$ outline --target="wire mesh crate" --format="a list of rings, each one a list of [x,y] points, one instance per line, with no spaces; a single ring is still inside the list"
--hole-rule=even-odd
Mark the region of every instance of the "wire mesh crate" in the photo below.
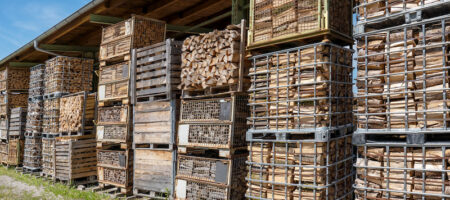
[[[449,87],[448,71],[449,57],[450,15],[444,16],[402,26],[370,32],[357,38],[357,44],[358,54],[357,58],[358,74],[356,79],[358,91],[357,97],[358,101],[357,117],[358,121],[358,133],[365,133],[369,134],[376,133],[428,133],[432,132],[439,133],[448,132],[449,112],[447,107]]]
[[[28,102],[28,93],[24,92],[23,92],[4,91],[0,93],[0,115],[5,116],[9,116],[10,114],[11,109],[19,107],[26,107]]]
[[[39,101],[29,101],[28,104],[27,116],[26,127],[27,135],[31,136],[32,135],[40,136],[42,132],[43,119],[44,109],[44,101],[43,101],[37,100]]]
[[[354,186],[356,199],[448,199],[450,194],[448,189],[450,184],[448,179],[450,171],[448,167],[449,163],[450,153],[449,146],[437,143],[433,144],[419,146],[405,145],[388,145],[380,144],[376,145],[368,144],[363,144],[358,146],[357,160],[354,166],[356,169],[356,180]]]
[[[447,0],[357,0],[354,8],[353,9],[356,14],[356,34],[360,34],[373,29],[385,28],[421,20],[436,17],[442,15],[448,14],[448,9],[450,9],[450,2]]]
[[[44,96],[45,99],[60,97],[65,94],[74,93],[84,91],[89,91],[92,89],[93,69],[93,59],[87,59],[77,58],[71,57],[59,56],[46,61],[44,83],[45,87]]]
[[[30,101],[35,100],[41,100],[44,94],[44,90],[45,90],[44,86],[45,70],[45,65],[41,64],[30,68],[30,83],[28,93],[29,91],[29,99]]]
[[[55,174],[55,136],[46,134],[44,134],[42,140],[42,172],[41,176],[52,178],[54,178]]]
[[[351,14],[352,1],[332,0],[275,0],[271,1],[267,0],[250,0],[250,20],[249,41],[248,48],[251,50],[266,47],[272,45],[319,38],[323,39],[328,38],[348,44],[352,43],[351,40],[352,31]]]
[[[50,99],[44,100],[44,108],[42,125],[43,129],[43,133],[52,134],[58,134],[59,132],[59,128],[60,108],[60,98],[53,98],[55,99]]]
[[[133,151],[129,150],[116,150],[113,149],[109,150],[97,150],[97,157],[98,175],[99,183],[107,184],[116,186],[124,189],[128,192],[132,192],[133,176]]]
[[[247,181],[248,187],[246,197],[250,199],[340,199],[352,199],[353,195],[352,187],[354,172],[352,167],[354,157],[351,136],[342,136],[344,137],[335,138],[325,142],[320,142],[312,140],[289,140],[281,141],[277,140],[255,141],[249,141],[249,155],[247,163],[248,169]]]
[[[40,170],[42,167],[42,138],[40,137],[33,138],[27,137],[25,137],[24,156],[24,158],[23,167],[32,170]]]
[[[251,86],[249,91],[251,112],[250,122],[251,126],[249,133],[274,133],[278,132],[309,133],[316,131],[325,131],[338,129],[352,124],[352,66],[352,50],[329,43],[319,43],[255,56],[251,58],[253,65],[250,70]]]
[[[178,150],[189,147],[196,148],[207,148],[228,151],[227,155],[237,149],[245,148],[246,144],[245,137],[246,136],[248,111],[248,97],[244,94],[237,94],[230,97],[195,100],[183,100],[181,103],[181,115],[179,123],[177,138]]]
[[[29,82],[30,72],[29,68],[18,68],[8,66],[0,68],[0,91],[21,90],[28,90],[29,86]]]

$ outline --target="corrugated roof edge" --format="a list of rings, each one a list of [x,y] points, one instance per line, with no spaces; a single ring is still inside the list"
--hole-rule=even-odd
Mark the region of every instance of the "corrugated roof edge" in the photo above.
[[[4,58],[0,61],[0,66],[5,64],[7,61],[16,56],[27,49],[28,48],[33,48],[33,44],[35,40],[40,41],[46,37],[52,34],[60,28],[66,25],[74,20],[82,14],[83,14],[93,8],[104,2],[106,0],[92,0],[92,1],[81,8],[57,24],[34,39],[9,55]]]

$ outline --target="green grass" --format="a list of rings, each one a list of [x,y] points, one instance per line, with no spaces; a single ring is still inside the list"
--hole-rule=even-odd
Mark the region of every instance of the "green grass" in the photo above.
[[[81,199],[86,200],[109,200],[113,198],[100,194],[88,191],[80,191],[73,187],[58,183],[54,183],[34,176],[24,175],[17,173],[15,170],[2,167],[0,167],[0,175],[5,175],[15,179],[16,180],[31,186],[35,186],[38,188],[43,188],[44,192],[40,197],[33,197],[33,194],[25,192],[21,192],[18,194],[14,192],[14,188],[10,188],[6,186],[0,186],[0,199],[28,199],[32,200],[37,199],[45,199],[49,198],[47,194],[53,193],[55,197],[60,197],[65,200]]]

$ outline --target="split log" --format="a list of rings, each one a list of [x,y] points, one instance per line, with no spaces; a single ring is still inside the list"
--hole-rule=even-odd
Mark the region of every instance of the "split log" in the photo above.
[[[15,68],[7,66],[9,67],[0,68],[0,89],[1,91],[6,90],[26,90],[29,88],[30,74],[30,70],[27,68]]]
[[[86,100],[84,93],[79,94],[67,96],[60,99],[59,132],[71,132],[88,131],[93,129],[93,121],[95,117],[95,93],[90,94],[86,94]]]

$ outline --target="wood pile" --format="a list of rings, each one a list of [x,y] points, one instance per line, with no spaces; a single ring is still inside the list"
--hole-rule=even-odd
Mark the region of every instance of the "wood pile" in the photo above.
[[[165,41],[166,26],[165,22],[140,16],[134,15],[129,19],[121,22],[114,25],[109,26],[103,29],[102,36],[102,42],[100,48],[100,54],[99,56],[101,61],[104,61],[119,58],[117,57],[129,56],[132,49],[139,48]]]
[[[28,101],[28,95],[27,93],[17,92],[2,92],[0,95],[1,104],[0,105],[0,115],[1,115],[5,116],[10,114],[10,110],[14,108],[21,107],[27,107]]]
[[[4,141],[0,141],[0,163],[3,164],[7,164],[8,160],[8,143],[7,143]]]
[[[23,167],[29,169],[34,170],[42,168],[42,139],[39,137],[34,138],[32,137],[25,137],[24,158]]]
[[[11,109],[10,120],[9,135],[12,136],[16,136],[23,137],[25,132],[26,124],[26,120],[27,112],[26,108],[22,107],[17,107],[19,108],[15,108]]]
[[[42,138],[42,171],[43,175],[48,177],[48,176],[53,178],[55,174],[55,138]]]
[[[66,96],[65,96],[60,99],[59,132],[82,132],[83,134],[87,131],[92,131],[94,127],[93,121],[95,118],[95,113],[96,93],[89,94],[85,92],[75,94]]]
[[[124,105],[122,106],[102,107],[98,107],[98,123],[102,125],[107,124],[121,124],[126,123],[130,120],[127,119],[130,117],[129,112],[129,106]]]
[[[59,128],[60,108],[60,98],[54,98],[56,99],[52,99],[44,100],[44,104],[43,123],[43,133],[48,133],[55,134],[59,133]]]
[[[131,135],[132,134],[128,134],[129,130],[129,129],[128,125],[122,124],[124,125],[98,125],[97,128],[97,140],[100,142],[107,142],[126,143],[129,139]]]
[[[100,183],[108,184],[123,188],[129,190],[133,183],[133,155],[132,151],[128,150],[123,151],[121,150],[102,150],[98,149],[97,152],[98,177]]]
[[[305,48],[301,47],[297,49],[274,53],[265,54],[254,58],[253,65],[250,69],[250,75],[252,84],[249,92],[252,117],[252,129],[270,129],[274,130],[327,127],[338,127],[352,123],[352,85],[351,50],[325,43],[318,43]],[[313,64],[319,62],[324,64],[317,65]]]
[[[88,135],[84,136],[76,136],[60,137],[56,138],[55,151],[55,159],[56,163],[55,168],[55,175],[56,179],[63,180],[71,182],[75,182],[79,180],[87,179],[93,183],[96,182],[95,176],[97,176],[97,169],[96,144],[95,135]]]
[[[31,68],[30,73],[30,80],[29,91],[29,97],[33,100],[36,98],[42,97],[44,94],[44,90],[45,90],[44,86],[45,70],[45,65],[39,64],[41,65],[37,65]]]
[[[42,101],[29,101],[28,104],[27,116],[26,125],[26,131],[30,133],[35,133],[37,134],[42,133],[43,118],[44,110],[44,102]]]
[[[45,95],[50,96],[47,98],[61,97],[57,95],[60,95],[85,91],[89,91],[92,89],[93,69],[93,59],[87,59],[69,57],[59,56],[46,61],[44,85],[45,85]]]
[[[181,93],[177,87],[180,83],[181,59],[181,52],[182,42],[172,39],[168,39],[164,42],[138,49],[136,53],[136,95],[138,99],[142,97],[150,97],[153,99],[169,99],[173,97],[171,96]]]
[[[29,86],[29,82],[30,72],[28,68],[15,68],[11,67],[7,66],[9,67],[4,67],[0,69],[0,91],[19,90],[28,90]]]
[[[249,148],[250,154],[248,158],[248,165],[249,173],[247,177],[251,178],[248,182],[247,198],[272,198],[272,194],[277,199],[298,199],[299,197],[309,199],[332,199],[339,198],[350,199],[352,188],[352,177],[353,153],[351,139],[351,135],[337,140],[332,140],[328,142],[301,142],[285,143],[257,142],[251,144]],[[288,184],[302,184],[305,186],[299,187],[292,186]],[[337,153],[329,153],[334,150]]]
[[[24,140],[21,138],[10,138],[8,142],[8,165],[17,166],[22,165],[23,161],[24,151]]]
[[[212,32],[198,35],[191,36],[184,40],[182,50],[181,75],[181,81],[180,88],[187,91],[198,90],[204,90],[208,88],[219,86],[232,86],[239,83],[239,75],[243,69],[240,69],[241,43],[241,36],[242,32],[239,26],[230,26],[225,30],[220,31],[216,30]]]
[[[363,0],[358,0],[359,7],[358,12],[358,21],[370,20],[382,17],[386,17],[392,14],[409,11],[411,11],[422,6],[422,1],[424,5],[440,2],[439,0],[391,0],[385,1]]]
[[[301,39],[305,38],[309,38],[320,35],[319,32],[323,30],[331,30],[346,36],[349,39],[351,35],[351,25],[352,5],[351,1],[327,0],[322,1],[316,0],[275,0],[271,1],[265,0],[252,0],[253,6],[250,11],[252,17],[250,23],[250,39],[249,46],[258,48],[260,44],[268,44],[284,42],[288,39],[294,40],[297,38]],[[321,23],[321,21],[328,21],[327,25]]]
[[[371,147],[367,148],[367,153],[362,146],[357,149],[362,157],[358,158],[356,164],[357,174],[355,195],[356,193],[356,199],[370,199],[386,197],[389,194],[394,199],[403,199],[406,194],[406,199],[410,198],[413,199],[422,198],[422,195],[410,194],[411,192],[418,193],[424,192],[424,199],[441,199],[435,195],[450,195],[448,175],[446,171],[439,172],[439,170],[446,169],[449,163],[450,150],[446,149],[444,153],[442,148],[415,148],[411,147],[405,148],[401,147],[397,148],[389,148],[389,152],[385,147]],[[393,190],[390,192],[370,190],[372,189],[386,189]],[[368,187],[367,196],[364,195],[365,190],[361,187]],[[408,170],[390,169],[392,168],[409,168]],[[423,169],[435,170],[424,172]],[[386,167],[385,169],[375,168],[376,167]],[[367,155],[367,160],[363,158]],[[421,189],[425,185],[424,191]]]

